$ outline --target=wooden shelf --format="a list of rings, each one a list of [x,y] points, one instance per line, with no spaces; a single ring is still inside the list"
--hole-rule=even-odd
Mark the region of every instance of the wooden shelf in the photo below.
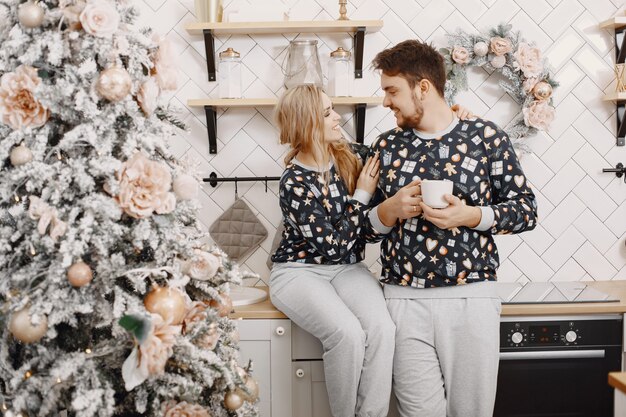
[[[259,107],[274,106],[278,103],[278,98],[244,98],[240,99],[189,99],[186,104],[191,107],[201,107],[208,106],[228,108],[233,107]],[[353,105],[357,104],[376,105],[382,105],[383,99],[382,97],[331,97],[331,102],[336,105]]]
[[[615,60],[616,64],[624,64],[626,61],[626,16],[616,16],[599,24],[600,28],[609,29],[613,29],[614,33],[615,47]],[[612,101],[616,104],[617,125],[616,146],[624,146],[626,142],[626,93],[618,92],[605,95],[603,101]]]
[[[344,21],[336,20],[334,21],[287,21],[265,22],[197,22],[184,25],[187,32],[193,35],[202,35],[204,30],[211,30],[216,34],[265,34],[288,33],[330,33],[355,32],[358,28],[363,27],[369,32],[374,32],[379,31],[383,25],[383,20],[350,20]]]
[[[241,99],[189,99],[186,104],[191,107],[203,107],[205,111],[209,144],[209,151],[212,155],[217,153],[217,117],[216,108],[220,107],[224,108],[237,107],[263,107],[274,106],[278,103],[278,98],[243,98]],[[331,102],[335,105],[354,105],[355,126],[357,142],[363,143],[364,137],[366,109],[368,105],[381,105],[383,101],[383,97],[331,97]]]
[[[626,101],[626,92],[616,92],[607,94],[603,97],[603,101],[610,101],[615,102]]]
[[[287,21],[265,22],[198,22],[185,25],[185,29],[192,35],[204,35],[206,61],[207,61],[208,81],[216,81],[215,51],[214,40],[214,35],[225,34],[267,34],[290,33],[338,33],[347,32],[354,33],[353,43],[354,49],[355,78],[362,78],[364,37],[366,31],[373,32],[379,31],[383,25],[383,20],[349,20],[343,21],[331,20],[329,21]]]
[[[599,24],[600,27],[604,29],[618,29],[622,27],[626,26],[626,16],[617,16],[610,19],[604,21]]]

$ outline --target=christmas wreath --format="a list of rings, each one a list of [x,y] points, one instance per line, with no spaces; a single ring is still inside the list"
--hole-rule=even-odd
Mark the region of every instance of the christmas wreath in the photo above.
[[[448,36],[448,47],[438,50],[444,57],[447,72],[446,99],[451,103],[458,91],[467,90],[467,68],[471,66],[485,67],[489,72],[498,71],[503,77],[499,84],[521,107],[521,112],[515,116],[505,128],[508,135],[516,142],[525,137],[548,129],[555,116],[555,110],[552,104],[552,91],[559,85],[552,77],[547,62],[538,48],[521,37],[519,32],[511,32],[511,25],[501,24],[487,34],[471,34],[459,31]]]

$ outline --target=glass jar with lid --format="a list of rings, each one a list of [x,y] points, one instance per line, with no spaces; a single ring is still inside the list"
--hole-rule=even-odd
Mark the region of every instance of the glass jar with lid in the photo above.
[[[220,58],[218,72],[219,98],[241,98],[242,93],[241,66],[240,54],[236,51],[229,47],[226,50],[219,53],[219,58]]]
[[[351,61],[351,52],[346,50],[339,46],[336,50],[330,53],[330,59],[328,65],[328,86],[327,91],[330,96],[352,96],[353,80],[353,73]]]

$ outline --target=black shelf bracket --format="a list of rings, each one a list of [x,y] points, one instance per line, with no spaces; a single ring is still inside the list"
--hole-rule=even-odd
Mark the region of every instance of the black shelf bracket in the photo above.
[[[363,57],[364,41],[364,37],[366,29],[365,27],[357,27],[356,31],[354,35],[354,40],[353,44],[355,53],[355,78],[360,79],[362,78],[363,71]]]
[[[217,154],[217,112],[215,106],[204,106],[209,144],[209,150],[210,154]],[[365,129],[365,120],[367,104],[363,103],[358,103],[354,105],[355,134],[357,142],[362,144],[364,143]]]
[[[365,126],[366,104],[362,103],[357,103],[359,104],[355,104],[354,114],[355,122],[355,131],[356,139],[358,143],[363,144],[364,142]]]
[[[616,146],[625,146],[626,128],[626,102],[622,100],[618,100],[616,103],[617,113],[616,111],[617,119],[617,129]],[[615,30],[615,44],[616,64],[624,64],[626,60],[626,27]]]
[[[208,81],[216,81],[215,51],[213,30],[209,29],[203,29],[207,67],[208,77]]]
[[[205,112],[208,135],[209,143],[209,150],[210,154],[217,154],[217,117],[216,108],[213,106],[204,106]]]

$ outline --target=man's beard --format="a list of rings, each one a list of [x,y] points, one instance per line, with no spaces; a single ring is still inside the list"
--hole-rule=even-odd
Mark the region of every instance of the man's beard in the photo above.
[[[401,118],[398,124],[399,127],[405,129],[417,129],[419,126],[423,116],[424,110],[422,104],[418,101],[417,96],[413,92],[412,98],[414,105],[415,110],[413,115],[406,116],[400,112]]]

